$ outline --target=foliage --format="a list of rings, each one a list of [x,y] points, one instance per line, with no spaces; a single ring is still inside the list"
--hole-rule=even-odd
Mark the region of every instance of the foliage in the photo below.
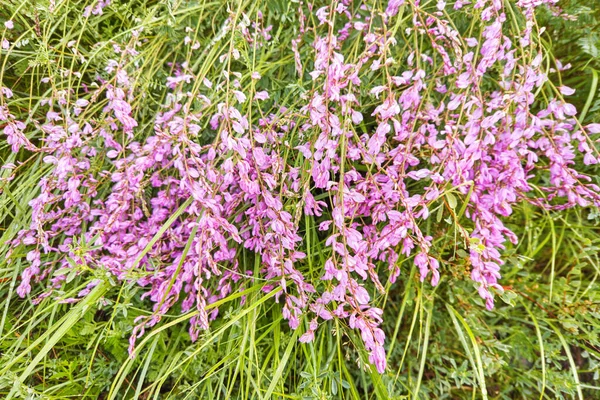
[[[483,6],[432,1],[346,2],[349,11],[334,12],[334,5],[284,1],[0,1],[2,34],[0,106],[7,106],[2,125],[0,185],[0,393],[3,398],[95,398],[108,399],[277,398],[302,399],[357,398],[405,399],[414,398],[596,398],[600,389],[600,322],[598,198],[595,142],[580,133],[600,134],[600,97],[598,93],[600,7],[578,1],[479,1]],[[482,146],[482,154],[504,153],[510,159],[502,166],[483,160],[462,177],[447,166],[465,161],[464,154],[450,153],[437,171],[433,157],[464,139],[467,123],[498,116],[487,128],[495,140]],[[520,162],[517,153],[501,146],[503,133],[520,128],[511,118],[522,112],[538,115],[543,128],[519,144],[523,156],[536,154],[540,162]],[[483,183],[477,176],[490,165],[503,171],[526,171],[509,186],[516,196],[491,205],[480,199],[500,186],[498,178]],[[515,41],[510,48],[485,52],[479,46],[496,46],[490,27],[506,13],[499,35]],[[423,143],[405,152],[422,163],[393,170],[399,148],[412,140]],[[373,206],[379,194],[415,198],[396,200],[384,219]],[[380,178],[398,172],[400,185],[387,192],[368,180]],[[461,57],[472,47],[491,56],[486,67]],[[384,243],[386,225],[409,232],[393,243]],[[470,99],[476,92],[486,102],[481,115],[474,118]],[[569,182],[569,174],[591,177],[591,183]],[[544,145],[548,139],[560,141],[558,155]],[[470,66],[483,68],[481,75],[461,76]],[[497,93],[503,88],[505,112],[500,116]],[[532,93],[532,101],[514,94],[519,90]],[[455,109],[432,110],[455,101]],[[514,48],[516,68],[507,68]],[[454,32],[464,43],[453,45]]]

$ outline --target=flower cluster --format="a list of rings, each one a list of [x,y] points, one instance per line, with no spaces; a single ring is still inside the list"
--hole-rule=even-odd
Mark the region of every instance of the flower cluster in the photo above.
[[[33,282],[47,281],[49,289],[36,299],[49,296],[69,279],[65,271],[104,270],[120,280],[138,283],[153,306],[152,316],[139,318],[130,341],[133,354],[136,339],[177,304],[183,313],[194,310],[189,333],[193,341],[218,313],[218,307],[206,307],[256,279],[265,280],[264,292],[273,292],[290,327],[296,329],[306,317],[308,328],[299,341],[311,342],[320,322],[339,317],[359,331],[372,363],[380,373],[386,369],[385,336],[376,297],[399,278],[401,262],[411,259],[423,280],[440,283],[446,256],[425,226],[434,211],[449,216],[457,233],[455,247],[467,251],[470,276],[489,309],[494,307],[494,294],[503,290],[499,282],[505,241],[518,242],[503,221],[521,201],[549,210],[600,204],[600,188],[574,166],[579,156],[587,166],[599,162],[593,135],[600,133],[600,125],[580,126],[574,106],[564,100],[574,89],[553,85],[544,66],[544,51],[536,40],[535,8],[556,0],[518,1],[522,26],[517,37],[508,36],[512,22],[500,0],[455,1],[452,8],[443,1],[425,7],[417,0],[390,0],[382,11],[374,4],[341,0],[319,7],[300,3],[297,12],[299,30],[288,47],[304,91],[292,101],[272,92],[263,71],[240,67],[244,58],[233,41],[218,58],[222,69],[214,83],[184,60],[171,60],[172,74],[166,81],[167,95],[146,138],[135,102],[139,85],[128,69],[138,53],[141,32],[134,32],[129,43],[113,46],[118,56],[108,62],[104,74],[79,95],[55,90],[45,102],[45,119],[32,122],[44,135],[36,142],[28,138],[28,126],[10,113],[11,90],[3,87],[0,96],[0,122],[12,150],[39,153],[47,171],[39,181],[39,195],[30,202],[31,222],[11,243],[12,248],[27,247],[26,264],[17,291],[21,297],[30,294]],[[255,51],[268,52],[273,30],[261,12],[255,19],[229,17],[210,44],[236,35]],[[308,219],[315,222],[324,244],[320,276],[311,280],[306,274],[308,246],[304,239]],[[448,15],[473,14],[482,23],[479,34],[457,28]],[[188,28],[185,44],[197,57],[209,56]],[[241,254],[253,254],[259,267],[246,271],[240,263]],[[109,2],[100,0],[86,10],[86,16],[99,15]],[[543,104],[535,95],[542,90],[550,90],[553,97]],[[94,281],[78,295],[85,296],[98,281]]]

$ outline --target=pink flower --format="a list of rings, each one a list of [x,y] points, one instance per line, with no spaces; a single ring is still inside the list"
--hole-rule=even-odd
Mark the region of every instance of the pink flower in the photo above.
[[[243,92],[236,90],[234,90],[233,93],[239,103],[244,103],[246,100],[246,96]]]
[[[256,100],[265,100],[269,98],[269,95],[267,91],[258,91],[260,92],[256,92],[255,97]]]
[[[560,86],[558,89],[562,94],[567,96],[571,95],[575,93],[575,90],[569,87],[565,86]]]
[[[403,5],[405,2],[405,0],[389,0],[388,3],[386,10],[386,14],[391,17],[395,16],[398,12],[399,11],[399,7]]]

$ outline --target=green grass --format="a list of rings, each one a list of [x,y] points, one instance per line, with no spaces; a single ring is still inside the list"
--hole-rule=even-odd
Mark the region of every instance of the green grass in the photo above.
[[[39,284],[29,298],[21,299],[14,293],[24,266],[19,253],[7,258],[8,242],[29,223],[28,202],[37,195],[37,181],[48,172],[38,157],[12,153],[3,138],[0,142],[0,162],[22,162],[14,181],[0,180],[0,398],[7,399],[425,399],[600,399],[600,214],[595,210],[574,210],[559,213],[544,212],[523,203],[508,222],[520,239],[519,245],[507,248],[502,283],[507,289],[493,311],[488,311],[462,268],[444,267],[441,284],[436,288],[420,283],[410,259],[402,260],[399,281],[374,302],[384,310],[389,369],[381,376],[370,367],[359,337],[341,321],[324,322],[309,345],[296,341],[303,330],[291,331],[281,316],[281,305],[272,300],[276,292],[263,293],[264,282],[258,279],[209,307],[220,307],[220,315],[195,344],[190,341],[187,322],[195,313],[170,314],[138,341],[134,360],[126,352],[135,317],[152,314],[150,302],[140,300],[141,288],[109,279],[102,271],[87,271],[72,277],[66,288],[34,306],[32,300],[44,290]],[[39,116],[39,102],[46,90],[39,83],[44,76],[53,76],[53,89],[77,88],[105,66],[112,43],[130,40],[132,31],[142,27],[146,42],[136,60],[136,85],[148,96],[135,98],[140,141],[151,131],[153,119],[166,94],[163,81],[172,73],[167,62],[175,58],[188,60],[200,77],[219,75],[212,67],[221,52],[242,41],[238,36],[226,36],[211,46],[210,39],[219,33],[229,3],[217,1],[114,1],[101,17],[82,18],[83,1],[58,1],[54,13],[48,11],[49,1],[0,1],[0,20],[13,19],[27,44],[0,53],[0,80],[16,92],[10,109]],[[600,121],[600,106],[597,86],[600,56],[586,35],[589,30],[598,35],[598,12],[582,2],[570,1],[568,6],[582,14],[585,23],[553,23],[545,40],[550,52],[573,63],[573,70],[562,72],[561,81],[579,90],[575,101],[585,122]],[[229,2],[235,19],[268,6],[275,24],[272,43],[257,53],[245,47],[243,61],[270,78],[276,102],[293,103],[306,88],[292,82],[294,60],[282,45],[294,33],[284,29],[294,18],[295,2],[269,0]],[[305,218],[303,233],[307,255],[306,276],[316,278],[326,255],[313,218]],[[185,26],[197,26],[198,38],[205,50],[203,59],[194,59],[182,46]],[[76,305],[59,304],[54,297],[71,297],[97,277],[103,282]],[[244,270],[259,270],[255,256],[244,250],[240,256]],[[84,53],[82,63],[67,45],[73,39]],[[83,75],[62,77],[60,70],[77,70]],[[0,178],[8,178],[10,171],[0,169]],[[423,231],[428,235],[438,228],[434,225]],[[31,136],[38,139],[42,133],[38,129]],[[200,79],[193,90],[200,91]]]

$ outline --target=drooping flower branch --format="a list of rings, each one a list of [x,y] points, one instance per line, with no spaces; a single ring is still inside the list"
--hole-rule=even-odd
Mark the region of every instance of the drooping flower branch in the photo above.
[[[141,87],[130,70],[143,43],[136,31],[127,43],[113,44],[117,57],[106,64],[106,76],[98,77],[79,94],[56,90],[44,101],[45,117],[27,124],[10,113],[11,89],[0,90],[0,122],[11,150],[38,153],[47,171],[39,182],[39,195],[30,202],[31,222],[11,243],[12,249],[25,247],[27,264],[17,291],[21,297],[30,294],[33,282],[47,281],[49,288],[37,301],[68,282],[70,271],[101,270],[146,289],[143,296],[153,303],[153,315],[139,318],[130,339],[132,355],[136,339],[178,304],[183,312],[196,311],[189,324],[193,341],[219,312],[206,307],[256,279],[266,280],[263,291],[277,290],[275,296],[290,327],[296,330],[305,316],[309,326],[299,341],[311,342],[320,321],[341,318],[358,331],[378,372],[386,371],[385,336],[376,297],[399,278],[401,260],[413,260],[422,281],[428,278],[435,287],[442,279],[446,258],[433,233],[423,228],[434,212],[448,215],[457,231],[455,247],[468,252],[469,272],[488,308],[493,309],[495,292],[501,292],[500,273],[505,243],[519,240],[502,222],[521,201],[556,210],[577,206],[600,205],[600,188],[574,167],[576,157],[589,165],[599,162],[593,135],[600,133],[600,125],[580,126],[575,107],[564,100],[574,89],[553,86],[544,67],[545,51],[539,42],[534,8],[557,1],[518,1],[516,11],[500,0],[452,3],[390,0],[382,11],[368,2],[337,1],[318,7],[301,3],[296,14],[298,30],[289,44],[295,79],[299,77],[303,91],[292,100],[271,90],[269,82],[237,48],[235,38],[242,39],[253,52],[268,52],[273,30],[263,12],[254,19],[232,13],[206,49],[188,35],[183,44],[195,57],[208,57],[212,46],[231,37],[219,59],[215,83],[184,60],[171,60],[173,74],[164,82],[168,93],[150,126],[142,124],[136,100]],[[308,279],[304,216],[316,222],[324,240],[324,262],[317,280]],[[255,255],[259,271],[245,271],[238,260],[242,250]],[[461,13],[473,16],[482,25],[458,29],[452,17]],[[86,16],[100,15],[109,2],[96,2]],[[544,88],[554,93],[545,103],[535,96]],[[30,126],[38,127],[43,136],[33,138]],[[93,282],[79,294],[84,297],[97,282]]]

